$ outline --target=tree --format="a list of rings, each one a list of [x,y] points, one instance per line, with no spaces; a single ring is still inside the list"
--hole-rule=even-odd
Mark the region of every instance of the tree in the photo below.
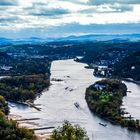
[[[53,133],[50,139],[51,140],[89,140],[88,136],[87,135],[87,134],[84,129],[83,129],[79,126],[77,125],[73,125],[71,124],[67,121],[65,121],[62,127],[59,127],[53,131]]]

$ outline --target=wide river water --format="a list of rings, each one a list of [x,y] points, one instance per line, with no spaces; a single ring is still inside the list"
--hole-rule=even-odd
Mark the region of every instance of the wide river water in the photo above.
[[[31,128],[46,127],[52,126],[56,127],[62,124],[64,120],[67,120],[74,124],[79,124],[80,126],[85,128],[91,140],[140,140],[140,134],[135,133],[128,130],[119,126],[114,125],[101,119],[92,113],[90,111],[85,100],[85,91],[88,86],[100,79],[93,76],[93,69],[85,69],[86,64],[76,62],[72,60],[63,60],[53,61],[51,68],[51,78],[61,79],[64,81],[55,82],[57,81],[51,81],[52,84],[48,90],[43,91],[41,96],[36,99],[35,102],[41,109],[41,111],[38,111],[33,108],[28,107],[18,104],[10,103],[10,113],[13,117],[14,115],[18,118],[39,118],[38,120],[26,121],[21,125],[27,126]],[[135,84],[126,82],[128,89],[132,91],[132,93],[128,93],[128,96],[124,98],[124,105],[127,109],[127,111],[131,113],[133,117],[140,118],[140,87]],[[40,130],[42,131],[37,131],[37,133],[46,133],[52,130]],[[98,124],[101,123],[106,123],[108,127],[104,127]],[[80,106],[80,108],[76,108],[74,104],[76,101]]]

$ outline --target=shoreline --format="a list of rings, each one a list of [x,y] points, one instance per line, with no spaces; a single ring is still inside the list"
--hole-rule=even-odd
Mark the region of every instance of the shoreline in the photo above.
[[[131,78],[126,78],[120,77],[122,78],[118,77],[110,77],[112,78],[109,77],[99,76],[92,74],[96,77],[102,78],[115,79],[119,79],[117,80],[121,79],[123,81],[135,83],[135,84],[140,85],[140,81],[137,81]],[[88,65],[84,67],[87,69],[93,69],[94,71],[94,67],[92,66],[88,63],[80,61],[76,61],[76,60],[74,61],[79,62],[87,64]],[[98,66],[100,65],[95,65]]]
[[[34,125],[33,121],[32,123],[26,121],[28,121],[28,118],[27,120],[25,119],[22,118],[22,116],[15,114],[8,114],[10,115],[6,115],[8,116],[8,120],[13,120],[17,122],[17,126],[20,128],[24,127],[28,129],[31,129],[27,126],[24,125],[30,125],[30,124]],[[51,135],[51,133],[46,133],[44,134],[40,132],[41,133],[37,133],[35,130],[34,133],[37,138],[36,140],[49,140],[49,139]],[[23,121],[19,121],[17,120],[22,120],[23,119]]]
[[[139,85],[140,85],[140,81],[136,81],[130,78],[124,78],[120,79],[123,80],[127,82],[131,82],[136,84]]]

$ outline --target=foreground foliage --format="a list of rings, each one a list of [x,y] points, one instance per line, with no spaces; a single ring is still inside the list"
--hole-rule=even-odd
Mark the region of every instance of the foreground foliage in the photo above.
[[[53,133],[50,139],[51,140],[89,140],[89,139],[86,133],[80,126],[76,125],[74,125],[74,126],[67,121],[65,121],[62,127],[59,127],[53,131]]]
[[[86,93],[86,97],[85,97],[89,107],[93,112],[97,114],[103,118],[108,120],[111,122],[119,124],[122,126],[127,127],[132,130],[138,130],[140,133],[140,124],[139,120],[132,120],[134,119],[130,116],[128,117],[124,117],[124,113],[125,114],[127,113],[121,107],[122,103],[122,99],[125,95],[126,96],[127,89],[125,85],[121,82],[117,80],[113,80],[105,79],[107,80],[102,80],[97,82],[93,85],[88,88],[87,87]]]
[[[0,97],[0,139],[3,140],[35,140],[36,138],[33,131],[31,131],[25,128],[18,128],[17,123],[15,121],[9,120],[8,120],[6,115],[8,112],[8,105],[5,100],[1,95]]]

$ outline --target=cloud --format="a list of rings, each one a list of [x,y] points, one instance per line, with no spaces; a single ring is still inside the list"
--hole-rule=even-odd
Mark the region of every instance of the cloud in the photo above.
[[[13,17],[9,18],[0,18],[0,24],[2,24],[10,22],[15,22],[19,19],[15,18],[11,18]]]
[[[68,30],[73,30],[78,28],[78,26],[85,28],[86,27],[95,24],[103,25],[114,24],[125,24],[140,23],[140,4],[140,0],[86,0],[0,0],[0,30],[8,30],[12,31],[23,30],[25,31],[33,29],[36,30],[41,31],[41,29],[48,31],[49,28],[49,32],[57,27],[62,27],[61,29],[71,25],[73,25],[73,28],[67,28],[66,32],[68,32]]]
[[[116,4],[108,6],[116,12],[124,12],[133,11],[133,6],[129,5],[124,5]]]
[[[98,5],[111,4],[119,3],[120,4],[140,4],[140,0],[89,0],[88,3],[89,4]]]
[[[28,14],[30,14],[28,15],[39,16],[54,17],[66,14],[70,13],[69,12],[69,11],[65,9],[54,8],[50,9],[52,8],[49,9],[41,7],[41,8],[36,9],[38,10],[34,10],[28,9]]]
[[[17,5],[18,1],[16,0],[0,0],[0,6],[8,6]]]
[[[86,9],[80,11],[80,13],[88,14],[103,13],[122,13],[120,12],[124,13],[122,12],[127,12],[131,11],[129,12],[133,11],[133,6],[129,5],[127,6],[125,5],[115,4],[113,5],[106,5],[96,6],[92,6]]]
[[[140,0],[89,0],[87,3],[87,4],[98,7],[103,7],[101,8],[105,9],[106,6],[107,7],[109,8],[106,8],[106,11],[102,10],[104,11],[102,12],[112,12],[110,11],[115,12],[124,12],[133,11],[134,5],[136,4],[140,4]]]

